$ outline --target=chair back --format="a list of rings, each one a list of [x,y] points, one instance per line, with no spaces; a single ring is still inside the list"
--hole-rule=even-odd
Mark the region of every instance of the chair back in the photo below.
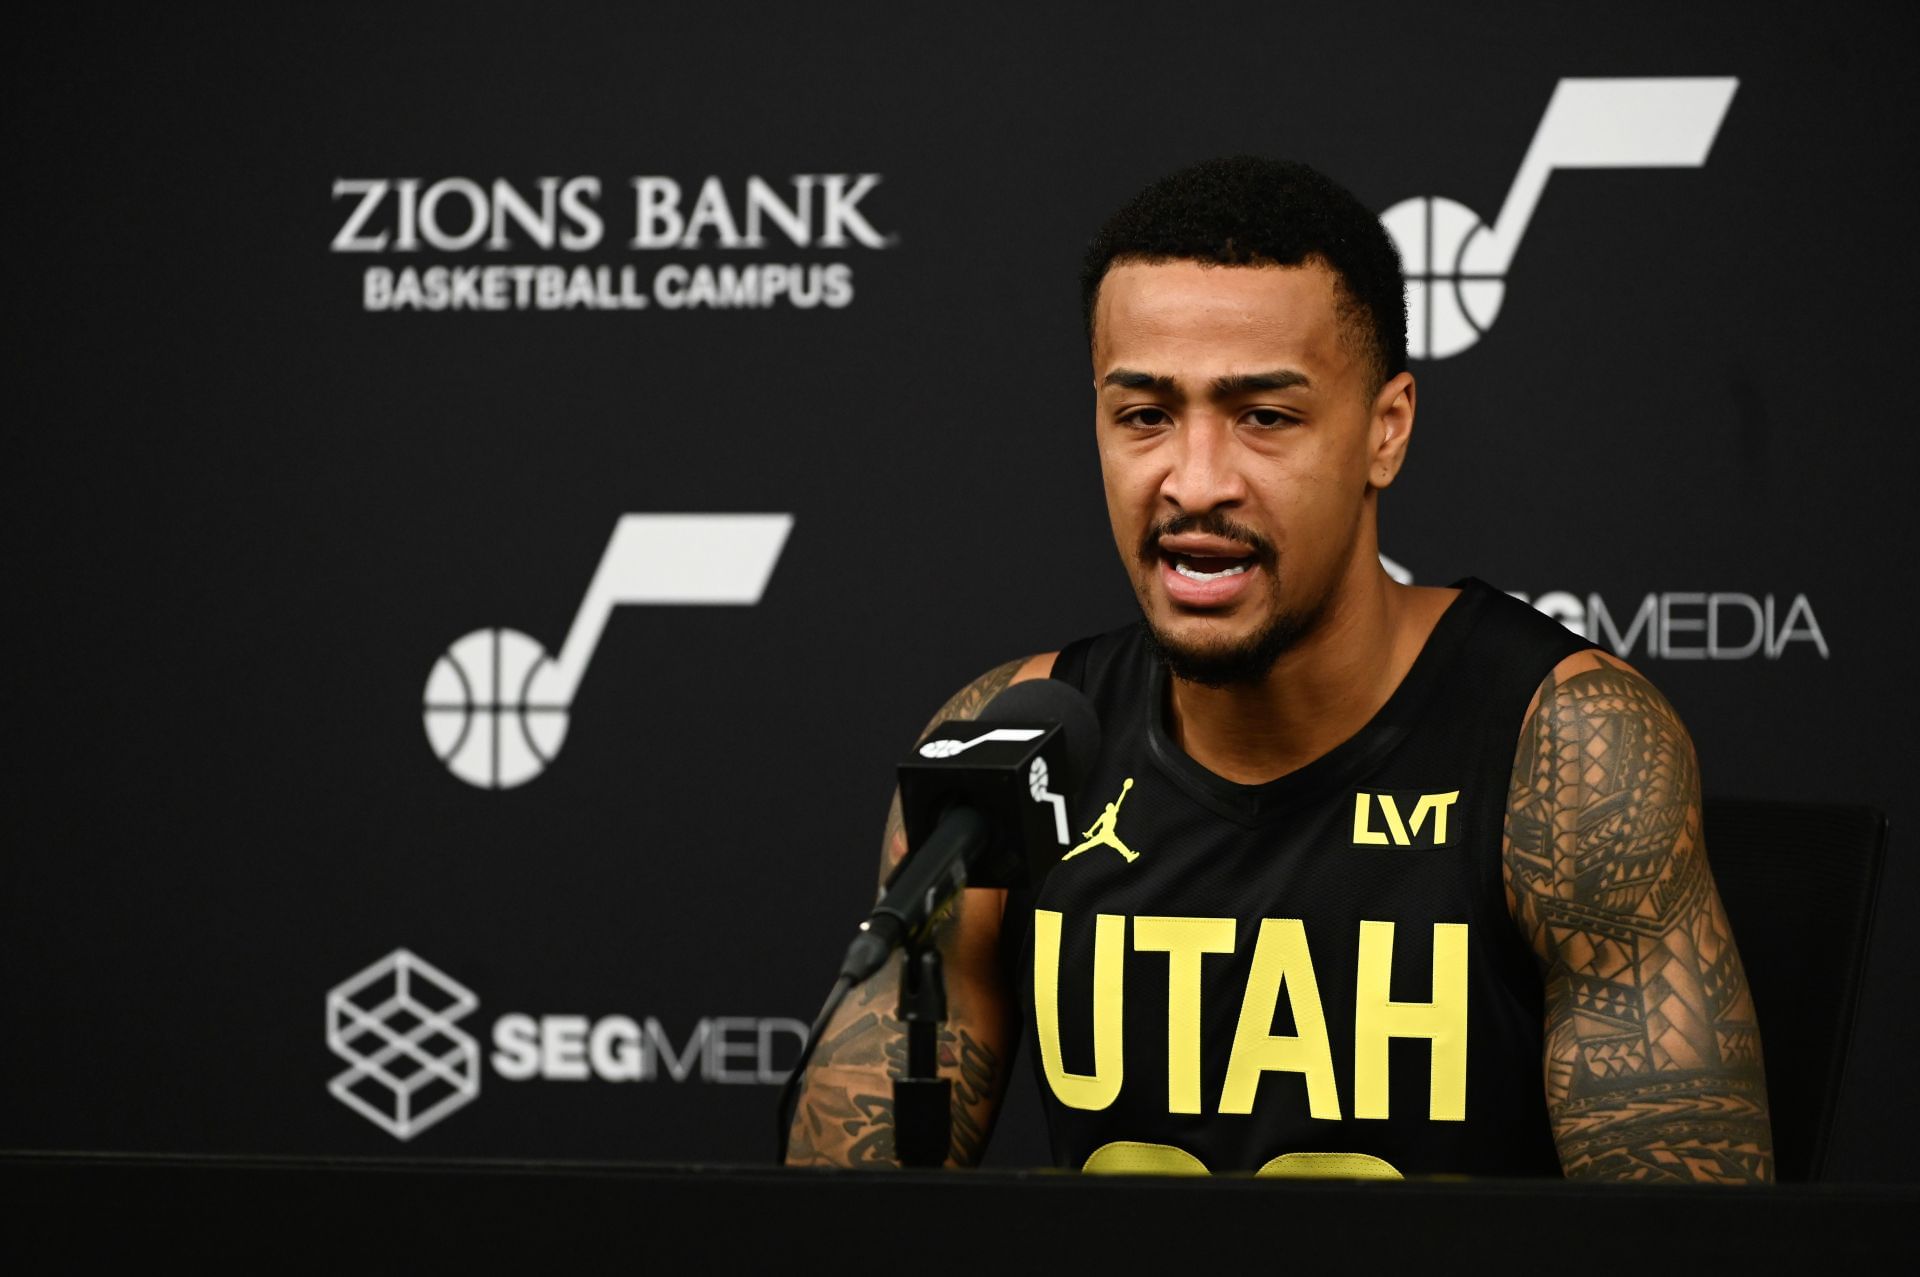
[[[1887,817],[1875,808],[1777,801],[1709,799],[1704,804],[1703,829],[1708,857],[1743,961],[1760,1027],[1775,1141],[1776,1177],[1783,1182],[1821,1179],[1849,1053],[1887,840]]]

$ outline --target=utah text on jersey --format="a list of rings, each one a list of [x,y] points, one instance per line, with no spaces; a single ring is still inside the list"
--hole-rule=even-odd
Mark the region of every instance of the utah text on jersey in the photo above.
[[[1167,1113],[1251,1113],[1262,1076],[1268,1073],[1302,1074],[1312,1119],[1341,1120],[1345,1114],[1305,922],[1296,918],[1261,919],[1222,1087],[1217,1096],[1203,1096],[1201,1082],[1201,968],[1205,955],[1234,953],[1238,926],[1233,918],[1095,915],[1092,995],[1093,1073],[1072,1073],[1064,1065],[1060,1028],[1059,985],[1062,913],[1036,908],[1033,920],[1035,1018],[1045,1076],[1055,1097],[1067,1107],[1098,1112],[1115,1102],[1126,1079],[1122,1030],[1129,945],[1134,953],[1163,954],[1167,967]],[[1462,1122],[1466,1116],[1468,924],[1432,923],[1432,993],[1428,1002],[1397,1002],[1390,995],[1396,926],[1393,922],[1364,920],[1359,924],[1354,1013],[1352,1116],[1359,1119],[1389,1118],[1388,1042],[1395,1037],[1430,1041],[1429,1120]],[[1290,1036],[1271,1033],[1284,996],[1296,1032]]]

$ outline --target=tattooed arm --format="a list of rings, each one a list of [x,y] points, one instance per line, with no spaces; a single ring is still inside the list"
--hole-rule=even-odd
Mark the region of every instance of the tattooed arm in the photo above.
[[[1535,695],[1519,739],[1507,812],[1504,867],[1508,907],[1542,965],[1546,996],[1545,1087],[1554,1136],[1567,1177],[1680,1182],[1771,1181],[1772,1143],[1755,1009],[1703,847],[1697,763],[1690,738],[1670,705],[1648,681],[1621,660],[1587,651],[1560,662]]]
[[[788,1153],[788,1164],[823,1166],[898,1166],[894,1145],[892,1077],[905,1071],[907,1033],[896,1015],[902,959],[897,953],[882,970],[851,992],[825,1028],[800,1090]],[[1006,1079],[1004,1065],[1013,1036],[1013,1005],[999,968],[998,940],[1005,893],[994,889],[966,889],[936,921],[934,931],[948,986],[948,1016],[939,1041],[940,1074],[952,1079],[952,1141],[949,1165],[975,1165],[982,1156]],[[1054,656],[1050,653],[997,666],[954,695],[929,724],[977,717],[986,704],[1012,683],[1048,676]],[[908,850],[899,795],[896,789],[887,822],[880,871],[882,883]]]

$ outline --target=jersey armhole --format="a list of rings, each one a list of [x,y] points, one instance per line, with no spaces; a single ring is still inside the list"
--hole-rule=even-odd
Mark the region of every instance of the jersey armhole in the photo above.
[[[1089,652],[1093,643],[1093,637],[1083,637],[1067,644],[1056,654],[1049,677],[1066,683],[1084,693]]]

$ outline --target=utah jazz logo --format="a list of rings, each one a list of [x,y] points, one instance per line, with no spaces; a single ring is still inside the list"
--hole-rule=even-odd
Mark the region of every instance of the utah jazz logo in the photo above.
[[[1506,275],[1552,173],[1562,170],[1618,168],[1698,168],[1704,164],[1738,84],[1736,78],[1560,79],[1507,195],[1490,226],[1476,211],[1450,198],[1421,196],[1401,201],[1382,213],[1380,219],[1398,247],[1406,275],[1408,353],[1415,359],[1445,359],[1472,347],[1493,323],[1504,299]]]
[[[1452,845],[1455,833],[1450,815],[1460,796],[1460,790],[1442,793],[1390,792],[1356,792],[1352,829],[1352,846],[1390,846],[1406,848],[1437,848]]]
[[[1133,784],[1133,778],[1127,777],[1116,800],[1105,805],[1103,813],[1093,826],[1083,832],[1084,841],[1062,856],[1063,861],[1097,847],[1108,847],[1116,851],[1129,863],[1137,859],[1139,853],[1129,848],[1119,836],[1116,827],[1119,808]]]
[[[759,602],[794,521],[792,514],[625,514],[617,524],[557,656],[527,634],[503,626],[476,630],[451,644],[432,666],[421,707],[426,735],[436,756],[454,776],[480,789],[509,789],[535,778],[551,763],[566,738],[573,700],[614,608],[627,605],[753,605]]]

